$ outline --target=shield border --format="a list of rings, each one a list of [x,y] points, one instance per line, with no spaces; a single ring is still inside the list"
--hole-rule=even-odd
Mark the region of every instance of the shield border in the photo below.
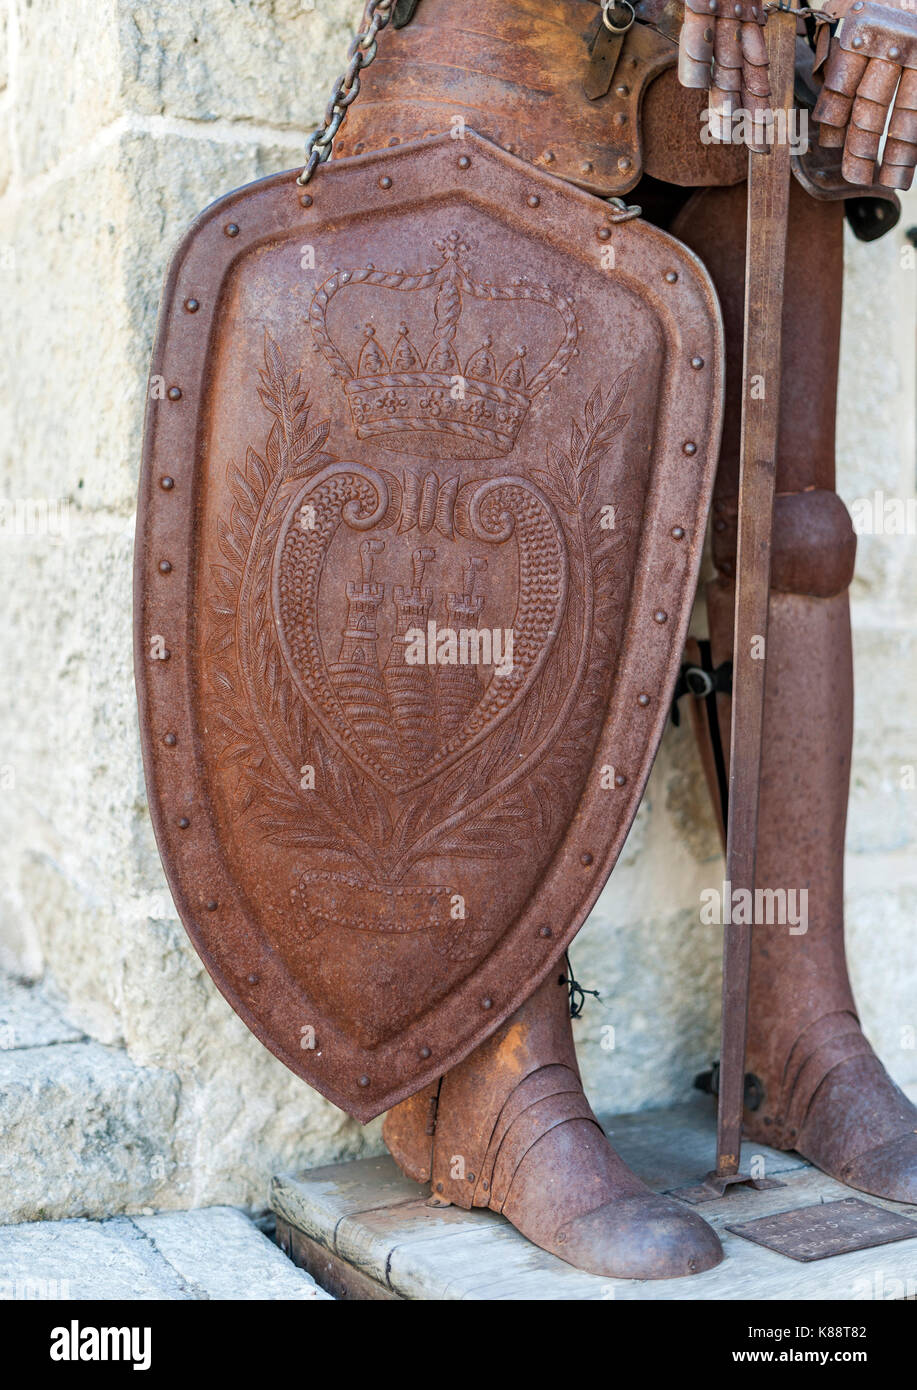
[[[615,224],[614,211],[600,200],[528,165],[471,131],[459,148],[449,134],[323,165],[303,195],[293,170],[250,184],[216,201],[197,218],[174,253],[165,283],[150,376],[163,381],[166,394],[148,395],[135,550],[135,670],[144,764],[153,825],[171,891],[185,928],[219,990],[259,1040],[301,1078],[359,1121],[367,1122],[456,1065],[522,1003],[556,965],[587,916],[617,859],[641,799],[666,719],[692,607],[718,453],[723,404],[723,331],[719,302],[699,258],[669,235],[638,219]],[[252,930],[219,844],[196,748],[192,640],[196,487],[203,467],[201,416],[207,400],[211,340],[223,282],[239,259],[273,236],[315,236],[317,222],[359,207],[392,209],[468,184],[469,198],[487,204],[486,189],[493,177],[518,189],[517,218],[528,219],[532,234],[561,244],[576,236],[615,248],[615,273],[653,308],[667,332],[666,394],[673,405],[662,414],[657,468],[647,504],[652,523],[645,535],[614,687],[595,758],[623,770],[624,785],[598,795],[592,778],[536,890],[514,925],[472,974],[473,988],[454,992],[436,1008],[453,1045],[438,1053],[425,1046],[423,1014],[399,1037],[368,1054],[355,1047],[304,1049],[299,1024],[311,1007],[276,951]],[[154,632],[164,637],[168,659],[149,660],[148,641]],[[519,973],[520,941],[528,938],[527,971]],[[172,568],[165,577],[158,567],[167,556]],[[647,251],[655,276],[646,277]]]

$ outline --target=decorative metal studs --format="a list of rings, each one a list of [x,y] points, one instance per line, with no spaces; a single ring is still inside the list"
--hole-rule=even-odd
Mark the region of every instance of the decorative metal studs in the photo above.
[[[426,1060],[430,1058],[431,1054],[431,1050],[428,1046],[424,1046],[419,1049],[419,1055],[421,1059]]]
[[[593,855],[588,852],[584,852],[580,857],[581,864],[585,867],[591,866],[593,862]]]
[[[391,189],[393,185],[393,181],[391,177],[386,175],[379,178],[378,184],[381,189],[386,191]]]
[[[682,446],[684,454],[690,457],[697,453],[697,446],[695,442],[690,440],[684,442],[683,446]]]
[[[161,574],[166,575],[170,573],[172,569],[172,566],[170,562],[166,560],[159,561],[158,569]]]
[[[677,525],[671,529],[671,534],[674,539],[679,540],[683,539],[685,535],[685,531],[683,527]]]
[[[668,616],[665,610],[657,609],[653,615],[655,623],[664,624],[667,620]]]
[[[160,480],[160,486],[165,491],[169,491],[173,489],[175,484],[174,480],[171,476],[165,475]]]
[[[239,235],[240,229],[238,225],[231,222],[224,227],[224,232],[228,237],[233,238]]]
[[[482,1001],[482,1009],[488,1010],[492,1008],[493,1002],[490,997],[485,997]]]
[[[255,985],[259,983],[259,977],[257,973],[250,973],[247,977],[247,982],[251,985]]]
[[[358,1078],[358,1086],[362,1088],[366,1088],[370,1085],[370,1081],[369,1076],[363,1075]]]
[[[163,743],[168,747],[174,747],[177,743],[177,737],[173,732],[169,732],[163,736]]]
[[[303,193],[300,197],[300,202],[302,207],[307,208],[311,207],[313,204],[313,197],[307,193]]]
[[[645,693],[641,693],[638,697],[638,705],[645,708],[650,704],[650,696]]]
[[[217,911],[218,904],[216,900],[212,899],[206,902],[206,907],[207,911],[212,912]]]
[[[678,280],[678,274],[675,270],[670,270],[665,273],[665,279],[667,283],[672,284],[676,283]]]
[[[184,305],[186,312],[193,314],[199,311],[200,306],[199,301],[195,298],[191,297],[185,300]]]
[[[178,821],[178,827],[183,830],[189,828],[190,824],[190,820],[186,817],[181,817]]]
[[[182,398],[182,392],[180,388],[176,386],[172,386],[168,390],[167,394],[170,401],[176,402]]]
[[[539,935],[543,938],[551,938],[553,934],[551,926],[542,926],[539,930]]]
[[[471,158],[466,154],[462,154],[457,161],[459,169],[465,170],[469,168],[471,164]]]
[[[704,358],[696,354],[691,360],[691,367],[696,370],[699,370],[703,368],[705,364]]]
[[[527,198],[527,205],[531,208],[536,208],[540,206],[540,196],[533,194]]]

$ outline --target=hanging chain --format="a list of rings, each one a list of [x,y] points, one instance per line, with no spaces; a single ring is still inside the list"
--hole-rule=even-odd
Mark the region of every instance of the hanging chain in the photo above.
[[[296,182],[301,185],[307,185],[318,166],[328,160],[332,152],[333,141],[346,116],[349,107],[360,93],[360,72],[374,61],[377,51],[377,36],[389,23],[396,0],[370,0],[366,11],[368,23],[366,29],[356,35],[347,51],[348,66],[345,72],[337,79],[321,125],[310,138],[306,146],[307,162]]]

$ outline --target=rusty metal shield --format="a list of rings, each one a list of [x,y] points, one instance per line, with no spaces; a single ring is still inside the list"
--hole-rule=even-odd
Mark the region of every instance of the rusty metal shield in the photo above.
[[[526,998],[556,964],[604,885],[634,815],[665,718],[692,602],[720,433],[722,338],[716,295],[699,261],[673,238],[467,134],[460,143],[446,136],[322,166],[304,195],[290,172],[244,188],[208,208],[182,242],[168,275],[152,374],[138,523],[135,656],[147,779],[156,834],[179,913],[209,972],[249,1028],[295,1072],[352,1115],[367,1121],[455,1064]]]

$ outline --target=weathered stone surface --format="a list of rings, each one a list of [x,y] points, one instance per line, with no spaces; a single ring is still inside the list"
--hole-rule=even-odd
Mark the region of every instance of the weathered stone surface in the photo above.
[[[63,1018],[61,1010],[65,1005],[64,996],[56,995],[23,981],[3,978],[0,982],[0,1051],[47,1046],[85,1040],[82,1032]]]
[[[331,1301],[306,1273],[296,1268],[241,1212],[228,1208],[213,1208],[179,1213],[93,1222],[82,1220],[58,1222],[41,1221],[17,1226],[0,1227],[0,1301],[17,1299],[114,1300],[246,1300]]]
[[[11,1049],[0,1053],[0,1220],[9,1222],[82,1215],[99,1215],[133,1206],[156,1205],[174,1165],[173,1148],[178,1086],[174,1074],[135,1067],[123,1053],[91,1042]]]
[[[343,57],[363,10],[363,0],[242,0],[239,4],[217,6],[203,0],[160,0],[155,7],[127,0],[119,5],[119,36],[123,100],[128,109],[206,122],[226,120],[250,126],[275,125],[303,133],[314,125],[324,107],[329,80],[344,68]]]
[[[238,1210],[227,1207],[212,1207],[177,1213],[164,1213],[148,1217],[134,1217],[133,1224],[150,1242],[196,1297],[239,1300],[330,1300],[330,1296],[320,1289],[309,1276],[297,1268]]]

